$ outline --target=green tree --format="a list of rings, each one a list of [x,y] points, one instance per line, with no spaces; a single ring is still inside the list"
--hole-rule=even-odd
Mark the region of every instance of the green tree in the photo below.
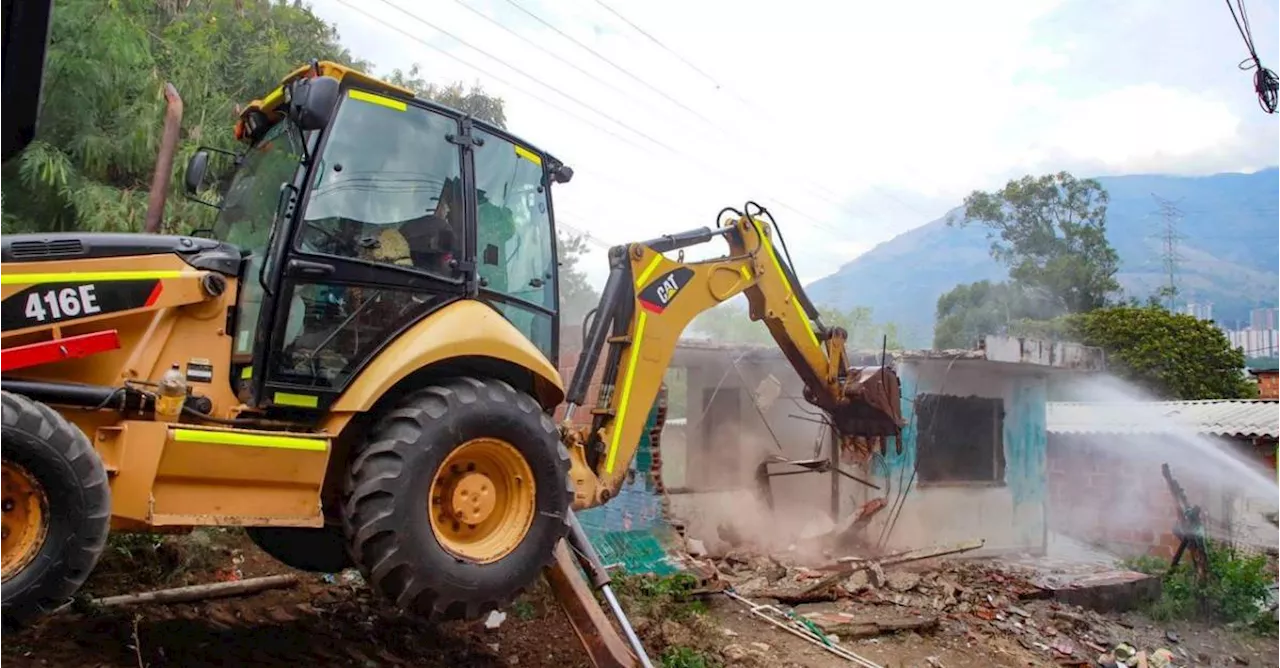
[[[1013,282],[993,282],[984,280],[968,284],[962,284],[939,297],[936,307],[936,321],[934,333],[934,347],[938,349],[975,348],[983,335],[1012,331],[1029,322],[1052,317],[1057,311],[1057,304],[1040,289],[1031,289]]]
[[[416,63],[406,72],[395,68],[386,79],[390,83],[412,90],[421,97],[472,115],[477,118],[506,130],[505,105],[503,99],[485,93],[483,88],[478,82],[469,87],[460,82],[441,85],[427,81],[421,74],[420,66]]]
[[[183,165],[199,144],[231,147],[236,105],[264,95],[288,72],[315,57],[367,68],[339,44],[336,30],[300,5],[266,0],[195,0],[179,2],[60,0],[53,15],[38,139],[3,170],[4,232],[43,231],[137,231],[141,228],[165,107],[161,85],[172,81],[184,99],[183,133],[176,164]],[[206,224],[213,210],[182,199],[179,183],[174,182],[169,193],[165,228],[178,231]]]
[[[585,273],[578,265],[587,250],[587,241],[585,236],[572,234],[558,230],[559,294],[562,323],[572,325],[581,323],[586,314],[599,303],[600,295],[591,285]]]
[[[1181,400],[1246,398],[1254,395],[1256,389],[1243,375],[1245,360],[1242,350],[1232,348],[1224,332],[1211,323],[1189,315],[1172,313],[1156,303],[1144,305],[1129,304],[1102,308],[1073,317],[1073,328],[1083,343],[1105,349],[1111,372],[1162,397]]]
[[[947,221],[952,225],[982,224],[988,228],[992,256],[1008,266],[1010,279],[1021,287],[1042,290],[1065,313],[1083,313],[1102,306],[1119,287],[1114,277],[1118,269],[1118,256],[1106,238],[1107,193],[1095,179],[1078,179],[1066,172],[1038,177],[1027,176],[1008,182],[1003,189],[993,192],[975,191],[964,200],[964,217]]]

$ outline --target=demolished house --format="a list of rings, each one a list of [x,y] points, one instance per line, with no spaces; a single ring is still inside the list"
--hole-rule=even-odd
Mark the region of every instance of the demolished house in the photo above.
[[[1047,545],[1046,420],[1047,386],[1051,375],[1101,372],[1105,362],[1101,351],[1072,344],[989,337],[980,350],[881,352],[852,354],[853,365],[876,365],[883,354],[901,376],[904,429],[901,438],[856,443],[832,456],[831,437],[819,413],[802,398],[802,383],[777,348],[683,341],[677,349],[668,381],[670,415],[662,435],[660,479],[668,494],[671,516],[714,551],[747,539],[766,549],[781,549],[806,536],[843,530],[851,542],[876,551],[979,539],[986,542],[980,554],[1043,553]]]

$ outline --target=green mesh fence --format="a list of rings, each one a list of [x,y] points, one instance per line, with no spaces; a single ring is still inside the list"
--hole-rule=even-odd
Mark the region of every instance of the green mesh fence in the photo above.
[[[653,449],[651,434],[658,420],[659,406],[655,405],[649,416],[635,456],[631,464],[628,478],[618,495],[602,506],[579,513],[579,519],[592,543],[606,566],[620,566],[630,573],[647,573],[666,575],[682,570],[679,562],[672,556],[679,537],[664,517],[662,500],[652,475]]]

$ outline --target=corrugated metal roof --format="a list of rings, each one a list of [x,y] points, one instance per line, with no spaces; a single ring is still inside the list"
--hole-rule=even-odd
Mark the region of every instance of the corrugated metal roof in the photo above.
[[[1261,436],[1280,437],[1280,404],[1273,400],[1207,400],[1203,401],[1131,402],[1048,402],[1046,415],[1047,429],[1050,433],[1170,433],[1192,431],[1203,434],[1231,436]]]

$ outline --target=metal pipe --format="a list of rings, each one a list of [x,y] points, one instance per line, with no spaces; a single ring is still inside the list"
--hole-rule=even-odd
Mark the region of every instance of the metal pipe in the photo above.
[[[630,296],[626,247],[615,247],[610,253],[611,270],[594,317],[591,321],[577,365],[566,395],[566,401],[571,404],[581,405],[585,403],[587,390],[593,376],[610,329],[618,313],[618,306],[622,301]]]
[[[663,253],[707,242],[717,236],[727,235],[736,229],[730,226],[728,227],[721,227],[714,230],[708,227],[704,227],[673,234],[666,235],[643,242],[639,245],[647,246],[656,252]]]
[[[593,586],[601,590],[615,618],[622,629],[629,644],[644,668],[654,668],[641,642],[631,625],[629,620],[609,585],[611,579],[598,554],[590,542],[589,538],[573,511],[569,510],[568,518],[570,543]]]
[[[153,176],[144,223],[144,232],[151,234],[159,233],[161,227],[165,205],[172,176],[174,162],[180,138],[181,125],[184,109],[183,101],[176,88],[170,83],[165,83],[164,94],[167,105],[163,130]]]
[[[3,383],[6,390],[43,403],[65,405],[89,408],[112,408],[120,410],[150,410],[150,402],[145,394],[131,388],[67,383],[5,379]]]

